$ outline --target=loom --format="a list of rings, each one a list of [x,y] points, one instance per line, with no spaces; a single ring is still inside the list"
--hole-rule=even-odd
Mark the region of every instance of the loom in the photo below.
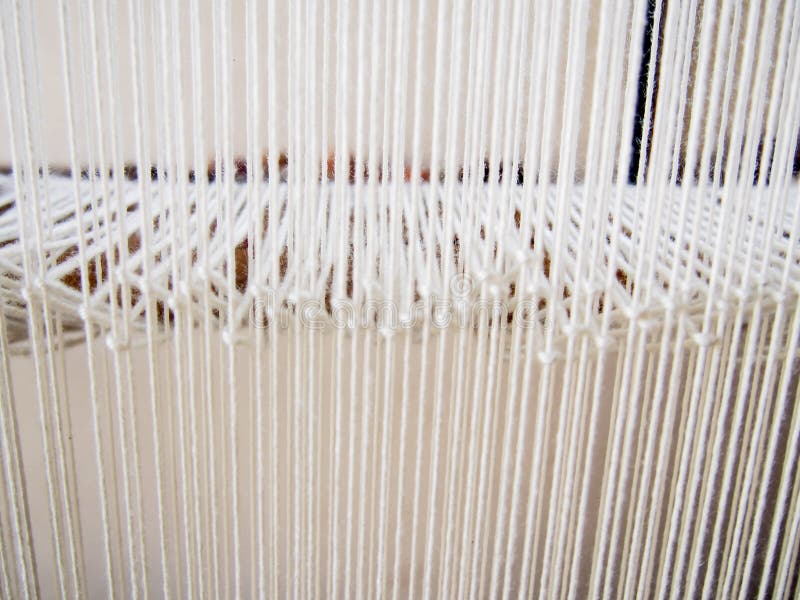
[[[800,5],[794,0],[357,0],[280,2],[276,0],[0,0],[0,597],[7,598],[709,598],[792,598],[798,594],[800,531],[800,183]]]

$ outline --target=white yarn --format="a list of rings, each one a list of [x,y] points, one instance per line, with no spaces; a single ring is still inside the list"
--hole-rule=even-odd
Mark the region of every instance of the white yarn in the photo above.
[[[0,0],[0,80],[3,112],[0,187],[0,594],[4,597],[529,597],[791,597],[798,592],[800,416],[796,406],[800,364],[800,186],[796,176],[800,122],[800,11],[795,2],[692,2],[453,0],[212,3],[207,11],[197,0],[45,3]]]

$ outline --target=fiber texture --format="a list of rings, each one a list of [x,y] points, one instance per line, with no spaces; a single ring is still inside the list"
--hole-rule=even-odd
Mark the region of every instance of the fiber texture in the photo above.
[[[797,178],[800,123],[800,5],[794,0],[409,1],[265,2],[0,0],[0,107],[4,118],[0,210],[0,597],[708,598],[789,598],[797,594],[800,539],[800,185]]]

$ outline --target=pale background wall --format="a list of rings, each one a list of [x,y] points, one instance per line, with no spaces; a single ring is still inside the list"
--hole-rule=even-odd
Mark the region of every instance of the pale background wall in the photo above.
[[[380,3],[351,1],[348,22],[350,40],[345,110],[349,118],[349,147],[354,153],[356,118],[359,109],[357,91],[359,60],[366,76],[364,89],[369,95],[362,114],[368,118],[371,100],[376,104],[378,148],[383,143],[383,113],[393,114],[396,101],[406,108],[405,155],[410,162],[413,131],[413,112],[416,87],[422,85],[421,147],[423,167],[429,159],[433,138],[434,78],[438,0],[429,1],[424,30],[418,31],[418,4],[412,1],[409,16],[408,85],[398,98],[392,85],[400,73],[394,60],[384,69],[387,40],[397,38],[394,30],[386,32],[386,22],[394,28],[398,15],[377,15],[379,27],[376,33],[369,7],[384,6]],[[289,3],[277,2],[276,22],[277,71],[277,135],[281,152],[287,150],[289,139],[288,107],[290,74],[305,86],[315,68],[316,130],[320,140],[326,134],[328,151],[333,152],[336,114],[337,2],[318,3],[316,19],[302,19],[316,25],[317,45],[315,53],[304,43],[311,60],[299,70],[290,68]],[[69,149],[60,33],[56,0],[34,0],[28,5],[33,11],[38,47],[43,138],[49,165],[61,167],[69,166]],[[116,79],[110,89],[102,72],[100,110],[108,131],[113,104],[117,114],[118,139],[123,161],[135,161],[134,94],[130,46],[133,33],[126,2],[108,3],[113,6],[111,51]],[[96,109],[89,32],[88,3],[75,2],[72,11],[71,55],[75,84],[74,100],[80,136],[76,141],[81,163],[97,153]],[[163,85],[173,85],[178,68],[172,56],[162,58],[158,2],[143,0],[144,24],[145,72],[150,150],[155,157],[174,136],[164,137],[158,117],[164,114]],[[234,155],[244,156],[247,149],[247,72],[245,6],[242,0],[231,2],[230,109]],[[204,154],[213,159],[215,84],[214,77],[213,14],[210,3],[200,2],[202,85],[200,92],[205,133]],[[184,139],[190,160],[198,138],[192,128],[192,74],[189,0],[177,0],[183,18],[181,30],[170,33],[181,38],[181,81],[186,122]],[[468,90],[476,88],[476,69],[469,64],[470,33],[474,20],[467,5],[463,31],[461,80],[454,107],[458,125],[457,148],[463,148]],[[259,147],[267,151],[267,9],[261,6],[258,20],[260,28],[259,79],[261,85]],[[503,56],[497,64],[496,40],[509,40],[512,28],[501,32],[496,11],[489,55],[490,91],[498,63],[502,85],[512,76],[512,56]],[[599,14],[589,15],[583,114],[588,115],[591,102],[590,86],[594,75]],[[452,84],[449,78],[453,6],[448,4],[445,15],[441,108],[445,109]],[[560,47],[562,67],[552,73],[559,80],[555,106],[562,110],[569,14],[565,16],[561,45],[550,44],[551,52]],[[524,132],[529,99],[527,76],[518,105],[521,116],[519,131]],[[367,6],[363,54],[357,52],[360,6]],[[100,67],[105,69],[105,28],[98,26]],[[0,165],[11,163],[11,145],[0,141]],[[424,71],[417,76],[414,69],[418,44],[422,42]],[[105,3],[96,3],[96,20],[101,24],[106,18]],[[553,165],[557,164],[559,125],[553,127],[554,152]],[[589,136],[585,123],[580,132],[579,156]],[[329,45],[327,58],[328,80],[323,81],[324,43]],[[0,122],[0,140],[9,140],[6,118]],[[531,70],[530,49],[521,56],[524,70]],[[378,60],[377,81],[370,82],[371,61]],[[537,13],[531,10],[527,31],[532,32]],[[323,90],[327,90],[328,111],[322,112]],[[104,142],[106,156],[110,159],[109,137],[107,130]],[[483,130],[489,132],[492,113],[488,111]],[[329,9],[330,26],[324,28],[325,4]],[[443,112],[439,132],[443,136],[447,112]],[[368,139],[366,129],[360,147],[366,152]],[[80,43],[82,29],[87,40],[85,47]],[[0,99],[0,109],[5,115],[4,99]],[[86,136],[94,136],[91,149]],[[170,70],[164,80],[164,65]],[[320,125],[324,116],[328,126]],[[311,122],[303,115],[305,126]],[[505,88],[500,101],[506,100]]]

